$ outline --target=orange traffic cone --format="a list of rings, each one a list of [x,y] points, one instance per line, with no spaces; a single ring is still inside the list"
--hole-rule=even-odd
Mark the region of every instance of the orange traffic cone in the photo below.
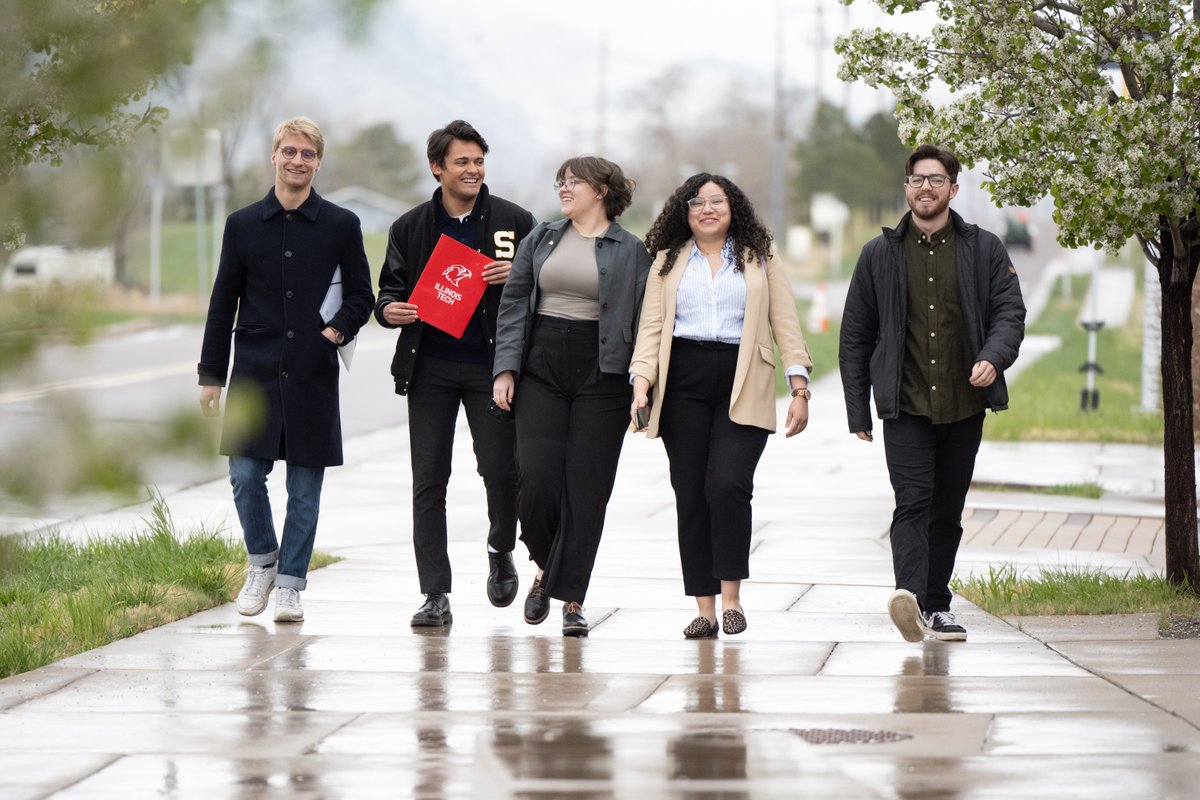
[[[815,287],[808,315],[807,323],[809,331],[815,333],[828,333],[830,325],[827,293],[825,283],[819,283]]]

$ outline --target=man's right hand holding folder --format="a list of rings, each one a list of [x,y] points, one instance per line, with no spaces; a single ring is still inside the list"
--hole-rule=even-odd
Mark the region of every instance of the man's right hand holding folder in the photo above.
[[[384,306],[382,313],[383,317],[389,324],[401,326],[409,324],[420,319],[417,305],[405,302],[397,301]],[[505,260],[491,261],[484,268],[482,274],[483,279],[486,283],[495,285],[505,283],[511,271],[511,261]]]

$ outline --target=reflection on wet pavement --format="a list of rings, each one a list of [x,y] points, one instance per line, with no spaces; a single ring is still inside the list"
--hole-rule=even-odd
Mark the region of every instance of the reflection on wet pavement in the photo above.
[[[413,554],[395,499],[407,493],[402,430],[359,445],[385,457],[338,472],[322,516],[321,546],[338,551],[346,560],[311,576],[302,625],[274,625],[269,614],[245,619],[229,604],[0,684],[0,798],[165,798],[210,800],[410,798],[424,800],[839,798],[1191,798],[1200,782],[1200,662],[1196,645],[1078,635],[1060,641],[1044,623],[1038,639],[959,600],[955,611],[971,631],[969,643],[902,642],[884,610],[893,581],[884,530],[892,502],[878,449],[856,448],[828,472],[797,467],[796,444],[824,454],[845,423],[816,413],[803,441],[769,443],[756,493],[751,579],[742,591],[751,626],[743,635],[695,643],[679,634],[696,610],[680,587],[669,478],[660,445],[631,437],[627,443],[587,606],[594,629],[587,639],[563,638],[555,619],[530,627],[515,606],[496,610],[486,602],[478,477],[464,469],[450,498],[455,623],[448,630],[412,631],[407,621],[419,602]],[[470,436],[456,442],[458,464],[471,463]],[[529,587],[531,566],[521,559],[522,587]]]

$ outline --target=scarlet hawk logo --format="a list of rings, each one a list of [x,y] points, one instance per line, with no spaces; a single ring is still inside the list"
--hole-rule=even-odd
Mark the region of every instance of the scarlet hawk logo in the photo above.
[[[463,265],[453,264],[446,268],[442,274],[443,278],[456,287],[460,287],[460,282],[465,279],[471,277],[472,272]]]

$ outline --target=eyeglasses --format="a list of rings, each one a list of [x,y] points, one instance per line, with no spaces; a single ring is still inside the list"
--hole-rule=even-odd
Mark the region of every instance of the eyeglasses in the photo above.
[[[698,212],[702,210],[706,204],[711,207],[714,211],[719,211],[725,207],[727,201],[725,197],[719,196],[709,198],[693,197],[686,202],[690,210]]]
[[[927,180],[931,188],[937,189],[940,188],[950,181],[949,176],[942,174],[921,175],[917,174],[913,174],[906,177],[905,182],[908,186],[914,189],[920,189]]]
[[[299,154],[302,160],[307,163],[313,161],[317,156],[317,151],[310,149],[301,149],[291,146],[279,147],[279,152],[285,159],[290,160],[294,158]]]
[[[565,189],[572,190],[582,183],[586,183],[583,179],[576,177],[572,177],[562,180],[556,180],[552,185],[555,191],[560,191],[565,188]]]

